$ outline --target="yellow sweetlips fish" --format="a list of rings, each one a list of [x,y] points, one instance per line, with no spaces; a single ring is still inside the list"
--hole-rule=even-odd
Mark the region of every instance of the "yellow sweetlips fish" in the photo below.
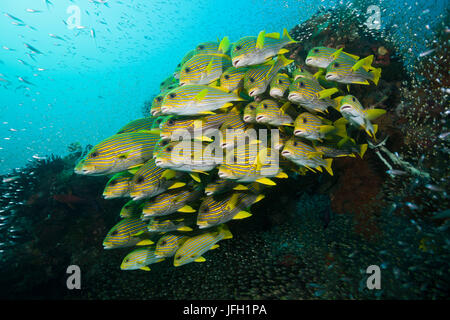
[[[374,120],[387,112],[383,109],[365,109],[358,100],[357,98],[351,95],[346,96],[337,98],[339,102],[339,106],[337,109],[341,112],[342,116],[352,124],[359,127],[360,126],[364,129],[369,136],[374,138],[377,131],[377,125],[372,125],[371,120]]]
[[[269,148],[261,147],[257,148],[257,144],[253,145],[248,144],[246,145],[237,147],[231,152],[227,153],[225,160],[218,168],[218,176],[223,179],[229,179],[234,180],[237,182],[258,182],[267,185],[276,185],[276,183],[269,179],[270,177],[287,178],[287,176],[278,165],[278,151],[273,151]]]
[[[294,135],[300,137],[310,140],[315,141],[313,140],[321,141],[332,135],[336,135],[343,138],[347,137],[345,125],[342,121],[337,121],[334,123],[328,120],[316,115],[307,112],[303,112],[295,119],[294,126]]]
[[[248,128],[247,124],[243,121],[241,116],[239,112],[234,107],[229,113],[230,117],[226,118],[219,129],[220,135],[220,148],[225,149],[232,148],[234,145],[236,135],[243,134]]]
[[[357,61],[343,56],[340,56],[333,61],[327,68],[325,78],[329,81],[335,81],[340,83],[353,84],[360,84],[369,85],[369,79],[376,85],[377,85],[381,75],[381,68],[375,68],[371,66],[373,59],[373,54],[363,59]]]
[[[183,65],[180,71],[180,86],[187,85],[206,85],[220,78],[220,77],[225,70],[231,66],[231,59],[228,55],[216,53],[211,53],[209,54],[198,54],[194,56]]]
[[[134,120],[130,122],[121,128],[117,133],[117,134],[130,132],[134,132],[144,130],[149,130],[149,131],[153,129],[153,125],[155,118],[151,117],[145,117],[147,118],[142,118]]]
[[[120,172],[141,165],[148,160],[152,158],[153,154],[153,149],[159,138],[159,135],[145,130],[141,131],[118,134],[111,136],[93,147],[83,160],[78,163],[74,170],[76,174],[91,175],[102,175]]]
[[[190,118],[177,118],[174,116],[168,116],[166,120],[160,124],[160,137],[165,140],[170,140],[174,134],[177,137],[189,138],[205,141],[213,141],[209,138],[213,135],[227,119],[234,119],[237,115],[234,113],[228,112],[230,113],[219,113],[205,116]],[[195,137],[195,130],[201,130],[199,137]]]
[[[344,157],[346,156],[351,157],[355,157],[355,153],[359,155],[362,159],[368,147],[368,145],[366,144],[362,144],[360,145],[356,145],[351,147],[337,148],[335,146],[321,145],[316,145],[315,148],[317,151],[323,153],[323,156],[327,158]]]
[[[188,263],[194,262],[203,262],[207,260],[201,256],[206,252],[218,248],[217,242],[226,239],[231,239],[232,235],[228,228],[224,223],[214,229],[200,234],[196,236],[190,237],[186,240],[176,252],[174,258],[174,266],[176,267],[184,265]]]
[[[161,232],[180,231],[186,232],[194,230],[190,227],[195,225],[195,216],[188,216],[184,213],[183,216],[177,214],[175,215],[171,215],[170,218],[162,217],[156,217],[151,220],[147,226],[148,232]]]
[[[288,75],[284,73],[279,73],[271,80],[270,85],[270,89],[269,93],[271,97],[278,99],[282,99],[284,95],[288,89],[290,85],[290,79]]]
[[[120,266],[121,270],[138,270],[138,269],[146,271],[150,271],[148,265],[160,262],[166,260],[160,257],[155,254],[155,247],[143,247],[134,250],[125,256]]]
[[[256,122],[262,124],[266,124],[274,126],[282,126],[284,125],[289,126],[293,125],[294,121],[290,115],[285,112],[290,107],[290,102],[285,103],[280,109],[277,102],[271,99],[267,99],[262,101],[258,105],[256,109]]]
[[[288,65],[295,60],[289,60],[284,57],[284,55],[278,55],[278,57],[276,60],[272,60],[262,65],[252,67],[245,73],[244,78],[244,88],[248,91],[249,96],[254,97],[264,93],[272,80],[276,75],[280,69]]]
[[[254,101],[249,103],[245,106],[243,113],[243,117],[242,118],[244,122],[249,123],[256,123],[256,110],[259,103],[259,102]]]
[[[174,256],[176,252],[181,246],[188,238],[188,236],[182,234],[178,234],[168,233],[161,237],[156,244],[155,255],[162,258],[166,258]]]
[[[322,153],[317,151],[314,147],[307,144],[303,142],[297,138],[292,138],[286,142],[281,152],[282,156],[300,166],[306,167],[314,172],[313,168],[321,172],[323,166],[329,174],[333,175],[331,166],[332,162],[332,159],[322,159]]]
[[[211,196],[206,197],[200,206],[197,218],[197,224],[200,229],[207,228],[227,222],[233,219],[243,219],[252,215],[245,210],[255,203],[263,199],[264,195],[261,194],[256,190],[258,183],[255,187],[249,186],[249,191],[239,191],[229,192],[223,196],[216,199],[215,197]]]
[[[137,218],[141,213],[143,202],[141,201],[137,201],[131,200],[124,204],[120,211],[119,216],[122,218],[128,218],[133,217]]]
[[[172,189],[184,186],[186,183],[176,181],[182,174],[173,172],[171,175],[162,175],[166,171],[158,166],[157,167],[153,158],[148,161],[136,171],[130,183],[130,196],[134,201],[155,196],[169,189]]]
[[[125,172],[121,172],[114,175],[107,183],[103,192],[103,197],[106,199],[110,199],[129,196],[129,184],[133,175],[126,171]]]
[[[327,107],[336,107],[337,103],[332,99],[327,98],[339,90],[335,88],[325,89],[320,85],[316,79],[304,78],[299,78],[290,85],[288,99],[292,102],[300,105],[309,111],[314,112],[327,112]]]
[[[223,157],[222,154],[215,154],[220,148],[217,141],[209,144],[198,142],[193,142],[184,140],[186,141],[176,141],[170,142],[161,149],[157,154],[155,160],[156,165],[161,168],[170,169],[187,172],[205,172],[210,171],[223,161]]]
[[[116,248],[127,247],[136,245],[142,241],[141,235],[147,231],[147,223],[138,218],[124,218],[118,222],[115,226],[111,228],[103,242],[104,249],[111,249]],[[147,240],[144,242],[149,244],[154,243],[150,240]]]
[[[226,53],[227,51],[226,49],[225,51],[219,50],[219,49],[221,42],[215,41],[207,41],[209,42],[205,42],[198,44],[194,50],[194,54],[202,54],[217,53],[221,52],[222,53]]]
[[[219,87],[228,92],[231,92],[236,90],[243,86],[243,80],[244,76],[248,69],[248,68],[244,67],[238,68],[234,67],[230,67],[220,76],[219,83]]]
[[[202,195],[202,191],[199,187],[194,189],[186,187],[170,190],[169,190],[161,194],[150,200],[146,201],[142,209],[142,214],[141,218],[145,220],[151,217],[168,215],[175,212],[184,212],[188,213],[197,212],[192,207],[187,204],[188,203],[196,200]]]
[[[168,77],[160,83],[160,92],[163,92],[167,90],[172,86],[177,86],[179,85],[179,81],[172,75]]]
[[[185,85],[174,89],[168,93],[166,95],[162,103],[161,110],[162,114],[169,115],[192,115],[211,114],[213,110],[230,107],[233,101],[245,101],[236,92],[229,93],[219,88],[201,85]]]
[[[310,49],[307,56],[305,60],[306,65],[321,68],[327,68],[333,60],[334,60],[338,57],[348,58],[356,61],[360,57],[344,52],[343,53],[343,48],[339,49],[330,48],[326,47],[315,47]]]
[[[180,72],[182,65],[186,62],[196,54],[200,52],[196,52],[198,51],[194,49],[192,50],[191,50],[184,55],[181,61],[176,67],[173,73],[173,77],[176,79],[179,79]],[[218,44],[217,45],[218,47]]]
[[[288,44],[296,42],[290,36],[284,27],[282,37],[277,33],[270,33],[266,34],[265,31],[261,31],[257,37],[251,36],[243,37],[232,45],[231,54],[232,62],[234,67],[240,67],[261,64],[276,55],[285,53],[289,50],[281,49]]]

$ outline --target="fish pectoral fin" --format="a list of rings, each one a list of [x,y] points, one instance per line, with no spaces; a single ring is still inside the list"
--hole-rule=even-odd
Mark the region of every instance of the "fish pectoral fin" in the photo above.
[[[386,110],[382,109],[367,109],[369,110],[365,110],[366,118],[368,120],[374,120],[383,115],[386,113]]]
[[[206,88],[202,90],[194,97],[194,100],[199,101],[203,100],[208,93],[208,89]]]
[[[193,213],[197,211],[191,207],[192,206],[186,205],[176,211],[186,213]]]
[[[290,51],[284,48],[282,48],[282,50],[281,48],[277,54],[279,55],[280,54],[284,54],[289,52]]]
[[[201,111],[199,112],[198,113],[198,114],[207,115],[215,115],[216,113],[212,111]]]
[[[279,178],[288,178],[288,176],[285,172],[281,171],[274,177]]]
[[[319,132],[324,135],[334,131],[337,129],[333,126],[329,125],[321,125],[323,126],[319,126]]]
[[[198,137],[194,137],[194,140],[205,142],[212,142],[214,141],[210,138],[206,136],[202,136]]]
[[[192,170],[193,172],[200,173],[207,175],[209,175],[209,173],[201,170]]]
[[[143,240],[137,243],[136,246],[142,246],[154,244],[154,242],[148,239],[144,239],[146,240]]]
[[[256,203],[264,199],[265,197],[265,195],[262,194],[258,195],[258,196],[254,202],[255,203]]]
[[[161,177],[167,179],[165,180],[169,180],[175,177],[176,173],[176,171],[171,169],[166,169],[161,175]]]
[[[225,103],[220,109],[226,109],[233,106],[233,103],[229,102]]]
[[[236,208],[239,199],[239,195],[238,193],[234,193],[228,202],[225,209],[229,211],[234,210],[232,209]]]
[[[175,183],[171,186],[167,189],[174,189],[182,187],[186,185],[186,183],[181,182],[177,182]]]
[[[329,97],[340,90],[336,89],[338,88],[331,88],[329,89],[325,89],[320,91],[316,93],[316,96],[320,99],[328,98]]]
[[[143,266],[145,267],[141,267],[140,270],[146,271],[150,271],[151,269],[147,266]]]
[[[319,157],[323,155],[323,153],[321,152],[310,152],[307,156],[308,159],[315,158],[313,157],[319,156]]]
[[[359,60],[353,65],[351,69],[352,71],[356,71],[360,68],[364,66],[369,67],[370,67],[373,61],[374,56],[372,55],[371,55]]]
[[[176,229],[179,231],[187,231],[185,232],[189,231],[192,231],[193,229],[189,227],[185,226],[183,226]]]
[[[204,262],[207,260],[203,257],[201,256],[197,258],[193,261],[197,262],[202,263],[200,262]]]
[[[189,174],[193,180],[200,183],[201,182],[201,178],[200,180],[198,173],[189,173]]]
[[[239,219],[243,219],[251,216],[252,214],[246,211],[241,211],[237,213],[232,219],[234,220]]]
[[[359,81],[351,82],[355,84],[370,85],[370,83],[366,80],[364,81]]]
[[[211,250],[212,250],[216,249],[220,247],[218,244],[213,245],[210,249]]]
[[[261,179],[257,179],[256,182],[258,182],[262,184],[269,185],[273,186],[277,184],[276,183],[268,178],[259,178]]]
[[[332,54],[331,53],[331,57],[334,59],[337,59],[343,50],[343,47],[339,49]]]
[[[248,187],[245,186],[241,184],[237,185],[237,186],[232,189],[238,191],[248,190]]]

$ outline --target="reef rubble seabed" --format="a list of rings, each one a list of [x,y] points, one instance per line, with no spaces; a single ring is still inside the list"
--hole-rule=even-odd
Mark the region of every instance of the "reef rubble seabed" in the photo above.
[[[252,218],[230,224],[235,237],[221,243],[221,249],[208,252],[208,263],[192,263],[179,268],[167,268],[166,262],[153,265],[151,272],[124,272],[117,266],[129,249],[104,250],[101,243],[110,226],[119,220],[117,213],[126,200],[104,200],[101,195],[106,181],[104,177],[80,177],[73,173],[74,165],[85,153],[80,146],[72,145],[68,156],[36,160],[27,167],[2,177],[1,192],[2,222],[0,265],[0,298],[5,299],[320,299],[446,299],[450,290],[448,273],[450,257],[448,198],[448,138],[439,138],[448,128],[448,93],[441,89],[450,87],[448,72],[448,34],[443,23],[436,32],[438,39],[434,52],[420,61],[412,72],[405,69],[403,56],[396,51],[397,45],[388,35],[366,29],[361,19],[347,8],[339,7],[333,11],[321,11],[289,32],[299,43],[288,47],[290,58],[303,67],[302,59],[312,47],[322,45],[338,48],[343,45],[347,51],[363,56],[375,54],[374,67],[383,66],[383,75],[378,86],[352,87],[352,95],[364,96],[363,105],[386,109],[388,114],[374,122],[379,125],[380,138],[377,145],[371,145],[364,160],[357,158],[336,158],[334,176],[309,174],[280,182],[276,190],[269,190],[264,201],[254,205]],[[81,290],[67,290],[67,266],[77,264],[82,272]],[[368,290],[366,268],[377,264],[382,269],[381,290]],[[357,95],[359,90],[364,90],[364,95]],[[365,141],[362,134],[358,142]]]

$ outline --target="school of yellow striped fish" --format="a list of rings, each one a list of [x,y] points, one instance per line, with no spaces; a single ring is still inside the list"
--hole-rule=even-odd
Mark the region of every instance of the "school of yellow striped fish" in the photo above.
[[[364,130],[370,139],[376,139],[377,127],[371,121],[384,114],[386,110],[365,108],[354,95],[349,94],[350,85],[377,85],[381,74],[381,69],[372,67],[373,56],[361,58],[343,50],[324,47],[312,48],[305,59],[306,66],[318,69],[314,75],[300,66],[291,67],[295,62],[286,58],[286,46],[295,42],[284,28],[282,34],[261,32],[256,36],[245,36],[232,44],[226,36],[220,41],[202,43],[187,53],[172,74],[160,84],[160,93],[152,100],[151,115],[128,123],[115,134],[96,145],[75,167],[75,173],[86,175],[105,175],[110,176],[103,193],[105,199],[130,198],[119,213],[121,219],[108,233],[103,243],[105,249],[138,246],[123,258],[121,270],[150,270],[149,265],[171,258],[175,267],[192,262],[205,262],[205,253],[219,247],[219,242],[233,237],[226,223],[231,220],[251,217],[250,207],[264,198],[264,191],[276,185],[276,180],[310,171],[333,175],[332,162],[334,157],[364,155],[368,144],[357,145],[347,131],[350,126]],[[340,118],[334,121],[327,119],[332,108],[340,112]],[[247,137],[243,144],[237,143],[238,137]]]

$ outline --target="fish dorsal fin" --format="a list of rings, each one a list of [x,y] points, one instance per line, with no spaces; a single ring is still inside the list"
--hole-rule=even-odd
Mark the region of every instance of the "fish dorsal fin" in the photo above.
[[[334,59],[337,59],[342,52],[343,51],[343,47],[339,49],[332,54],[331,53],[331,57]]]
[[[208,93],[208,89],[206,88],[202,90],[193,98],[197,101],[199,101],[203,100]]]
[[[230,211],[236,208],[239,199],[239,195],[238,193],[234,193],[228,202],[225,208],[226,210]]]
[[[266,30],[262,30],[258,35],[256,43],[256,48],[261,49],[262,49],[264,45],[265,31]]]
[[[289,100],[288,102],[284,103],[281,108],[282,109],[280,109],[283,114],[285,114],[288,108],[290,107],[291,103]]]
[[[214,60],[214,57],[212,57],[207,66],[205,70],[208,75],[211,73]]]
[[[371,65],[373,61],[374,56],[372,55],[371,55],[357,61],[352,67],[352,71],[356,71],[360,68],[364,66],[365,68],[366,72]]]
[[[280,34],[277,32],[274,32],[270,33],[266,33],[265,36],[266,38],[279,39],[280,39]]]
[[[230,42],[228,36],[225,36],[220,43],[219,46],[218,50],[223,53],[226,53],[228,51],[230,44]]]

